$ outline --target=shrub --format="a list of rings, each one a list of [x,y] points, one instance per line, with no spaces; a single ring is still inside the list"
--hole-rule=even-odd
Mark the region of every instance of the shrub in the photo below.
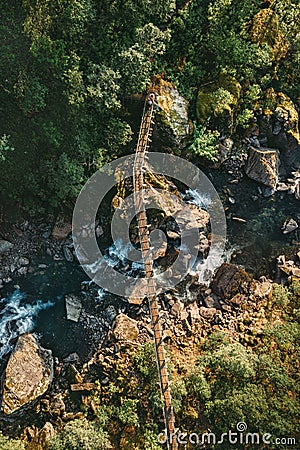
[[[112,448],[107,433],[100,428],[97,428],[96,424],[92,423],[85,419],[77,419],[68,423],[64,429],[53,439],[50,445],[50,450],[104,450]]]
[[[9,438],[9,437],[3,435],[1,431],[0,432],[0,450],[25,450],[24,444],[19,440]]]
[[[194,122],[194,134],[193,141],[189,149],[190,152],[196,155],[204,158],[208,160],[213,162],[217,160],[216,156],[218,151],[218,139],[220,135],[218,131],[211,131],[207,129],[203,126],[197,126]]]

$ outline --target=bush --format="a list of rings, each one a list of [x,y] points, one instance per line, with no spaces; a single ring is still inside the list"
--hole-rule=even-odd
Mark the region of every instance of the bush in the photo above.
[[[0,432],[0,450],[25,450],[24,444],[19,440],[12,439],[8,437],[3,435],[1,431]]]
[[[100,428],[97,428],[96,424],[92,423],[85,419],[77,419],[68,423],[64,429],[53,439],[50,445],[50,450],[104,450],[112,448],[107,433]]]
[[[220,135],[218,131],[211,131],[207,129],[203,126],[197,126],[194,122],[194,134],[193,141],[189,149],[190,152],[196,155],[204,158],[208,160],[213,162],[217,160],[216,156],[218,152],[218,139]]]

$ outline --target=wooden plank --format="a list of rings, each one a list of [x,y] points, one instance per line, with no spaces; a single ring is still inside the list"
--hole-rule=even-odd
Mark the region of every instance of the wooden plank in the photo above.
[[[90,391],[98,388],[97,384],[93,383],[78,383],[76,384],[71,384],[71,391]]]

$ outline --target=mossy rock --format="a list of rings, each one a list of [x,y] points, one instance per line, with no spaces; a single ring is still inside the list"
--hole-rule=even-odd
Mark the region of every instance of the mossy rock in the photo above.
[[[164,144],[178,149],[182,149],[188,144],[192,137],[193,127],[188,115],[189,105],[188,101],[183,97],[179,93],[173,84],[157,76],[149,90],[155,91],[157,95],[156,99],[159,107],[159,112],[156,116],[160,137]]]
[[[216,81],[200,89],[198,93],[196,108],[196,112],[199,122],[206,123],[207,119],[212,115],[217,116],[227,114],[231,114],[232,108],[239,100],[241,93],[241,85],[235,78],[227,74],[221,73]],[[218,103],[218,97],[220,102],[220,98],[219,93],[223,95],[225,101]]]

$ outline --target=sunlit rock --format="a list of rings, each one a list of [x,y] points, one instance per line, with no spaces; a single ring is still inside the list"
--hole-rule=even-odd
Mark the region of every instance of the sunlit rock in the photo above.
[[[2,401],[1,408],[4,413],[8,415],[15,412],[25,405],[35,400],[47,391],[53,379],[53,361],[52,352],[41,347],[33,334],[23,334],[18,339],[15,348],[8,361],[4,376],[4,380],[2,386]]]
[[[267,186],[275,190],[278,182],[278,177],[279,159],[277,150],[273,149],[266,148],[262,148],[258,149],[250,146],[248,159],[246,167],[246,173],[250,178]]]

